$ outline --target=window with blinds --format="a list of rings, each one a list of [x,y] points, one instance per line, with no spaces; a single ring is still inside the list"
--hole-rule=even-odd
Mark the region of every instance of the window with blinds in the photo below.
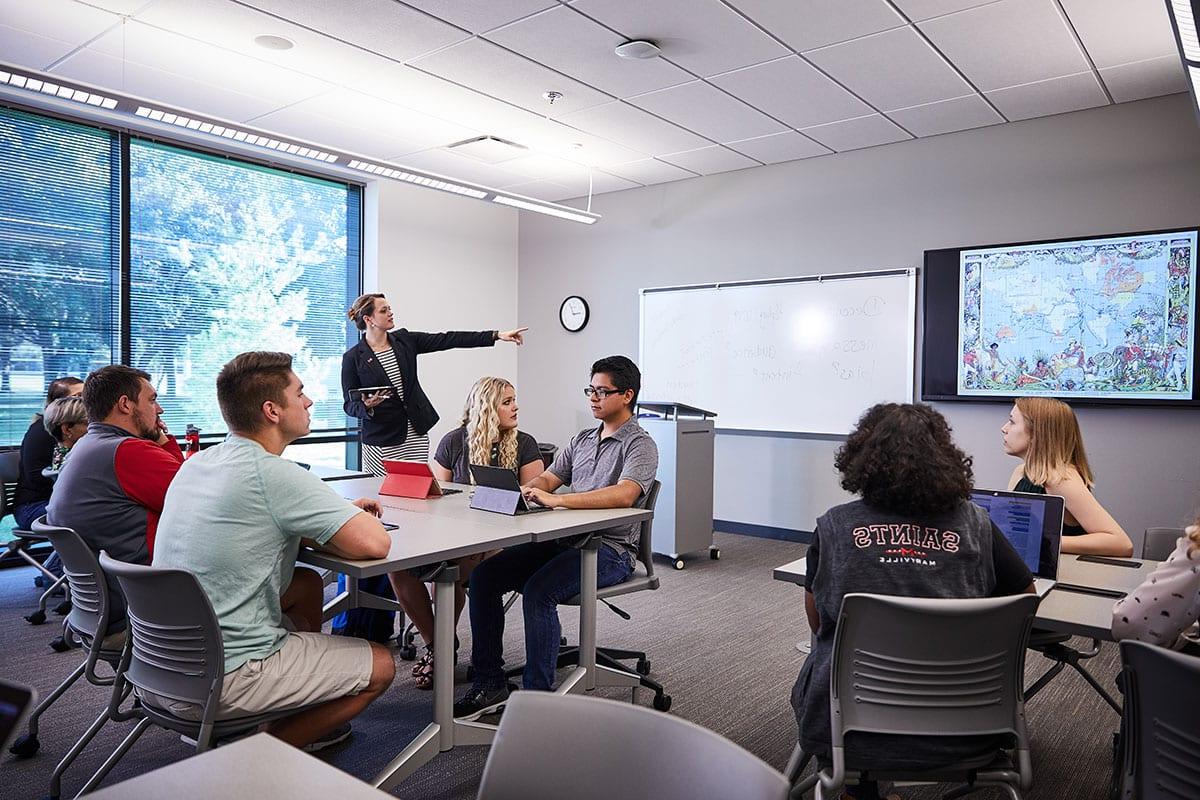
[[[353,341],[345,310],[360,291],[360,188],[136,139],[130,143],[130,363],[152,374],[169,429],[180,432],[191,423],[210,433],[227,430],[216,401],[215,377],[225,362],[246,349],[290,352],[309,398],[313,398],[312,431],[346,428],[340,385],[341,355]]]
[[[19,445],[34,415],[42,410],[48,382],[68,374],[83,377],[92,369],[119,360],[120,209],[119,205],[120,141],[115,133],[0,107],[0,446]]]

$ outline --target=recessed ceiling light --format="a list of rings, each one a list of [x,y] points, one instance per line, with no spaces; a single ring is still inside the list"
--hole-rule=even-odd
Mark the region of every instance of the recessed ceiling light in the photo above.
[[[659,56],[661,52],[660,48],[653,42],[648,40],[631,40],[617,46],[614,51],[617,56],[626,59],[649,59]]]
[[[266,34],[255,36],[253,40],[256,45],[269,50],[278,51],[284,51],[292,49],[295,45],[293,41],[285,37],[276,35]]]

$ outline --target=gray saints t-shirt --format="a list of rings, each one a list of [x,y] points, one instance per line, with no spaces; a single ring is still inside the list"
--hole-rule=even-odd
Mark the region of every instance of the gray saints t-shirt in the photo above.
[[[585,430],[576,435],[567,446],[559,451],[549,471],[577,493],[614,486],[622,480],[631,480],[641,487],[638,505],[644,501],[645,495],[655,479],[658,465],[658,451],[655,442],[637,422],[635,418],[631,418],[607,438],[601,439],[602,426]],[[640,530],[640,522],[606,529],[599,532],[603,542],[621,553],[636,559],[636,544]]]

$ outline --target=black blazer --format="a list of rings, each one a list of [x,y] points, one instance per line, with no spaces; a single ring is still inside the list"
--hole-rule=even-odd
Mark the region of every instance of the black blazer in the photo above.
[[[350,394],[350,390],[363,387],[390,386],[391,382],[365,338],[344,354],[341,377],[345,414],[361,419],[361,442],[377,446],[397,446],[405,441],[409,420],[417,434],[425,435],[440,419],[420,385],[417,376],[417,355],[450,349],[492,346],[496,340],[496,331],[427,333],[398,329],[387,333],[403,379],[404,401],[399,400],[395,395],[375,407],[371,415],[359,396]]]

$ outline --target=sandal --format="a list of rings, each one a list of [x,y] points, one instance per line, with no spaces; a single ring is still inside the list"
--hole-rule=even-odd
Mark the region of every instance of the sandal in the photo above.
[[[413,677],[417,677],[426,672],[432,665],[434,654],[432,645],[426,645],[422,656],[415,663],[412,669],[412,673]]]
[[[433,688],[434,680],[434,650],[432,645],[426,645],[424,653],[412,670],[416,688],[422,690],[428,690]],[[458,641],[456,636],[454,655],[454,663],[457,664],[458,656]]]

